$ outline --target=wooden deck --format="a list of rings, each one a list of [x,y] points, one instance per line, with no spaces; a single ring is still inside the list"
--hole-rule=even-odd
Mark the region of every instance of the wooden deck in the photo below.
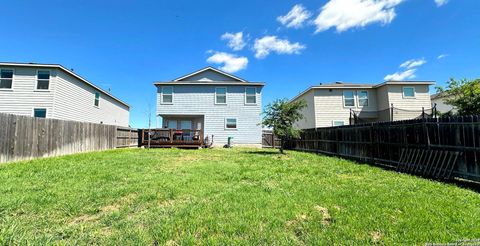
[[[184,148],[199,148],[204,146],[204,136],[202,130],[184,130],[172,129],[161,128],[157,129],[143,129],[141,134],[142,138],[141,140],[142,146],[154,148],[169,148],[173,147]],[[150,146],[149,143],[149,133],[150,135]]]

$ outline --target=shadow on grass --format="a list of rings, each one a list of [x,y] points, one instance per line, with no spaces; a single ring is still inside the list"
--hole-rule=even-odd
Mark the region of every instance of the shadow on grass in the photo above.
[[[278,151],[268,151],[260,150],[258,151],[246,151],[247,154],[264,155],[283,155]]]

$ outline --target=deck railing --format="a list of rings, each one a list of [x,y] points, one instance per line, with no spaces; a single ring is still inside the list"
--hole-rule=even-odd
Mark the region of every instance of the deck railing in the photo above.
[[[142,129],[142,137],[141,141],[143,146],[160,147],[178,146],[179,147],[189,147],[202,146],[204,137],[202,130],[175,129],[163,128],[157,129]]]

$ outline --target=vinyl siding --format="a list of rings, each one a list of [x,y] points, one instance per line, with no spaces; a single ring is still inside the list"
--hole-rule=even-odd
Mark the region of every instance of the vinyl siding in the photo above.
[[[427,110],[431,109],[431,100],[429,92],[429,85],[386,85],[388,88],[388,95],[389,103],[393,105],[394,108],[397,108],[401,110],[394,110],[394,120],[402,120],[416,118],[421,117],[421,111],[423,106]],[[403,87],[415,87],[415,98],[403,98]]]
[[[37,68],[28,68],[16,66],[2,66],[2,68],[14,69],[14,76],[11,90],[0,90],[0,112],[28,116],[33,116],[33,108],[47,108],[47,118],[51,118],[54,113],[53,102],[54,96],[54,92],[56,88],[57,76],[55,69],[40,69],[43,70],[47,70],[51,71],[50,82],[48,91],[39,91],[35,90],[36,86],[36,80]]]
[[[306,129],[315,128],[315,111],[314,94],[313,90],[310,90],[310,91],[306,93],[300,97],[295,100],[296,101],[304,100],[305,101],[307,106],[301,111],[303,118],[295,123],[295,126],[300,129]]]
[[[245,87],[251,86],[219,86],[227,88],[227,105],[215,105],[215,85],[172,85],[174,93],[173,96],[173,104],[161,104],[161,90],[162,86],[157,86],[157,115],[204,115],[204,132],[205,136],[214,136],[214,143],[218,145],[227,143],[227,137],[234,137],[233,144],[261,144],[262,137],[261,116],[261,93],[262,87],[256,85],[257,91],[256,97],[257,105],[245,105]],[[225,129],[225,118],[237,118],[237,129]]]
[[[53,117],[59,119],[79,121],[86,122],[99,123],[122,126],[129,126],[129,108],[113,99],[105,94],[100,92],[100,99],[98,107],[94,106],[95,94],[96,90],[92,87],[64,72],[59,70],[58,72],[57,85],[57,89],[55,93],[54,107],[55,109]]]
[[[331,91],[328,89],[314,89],[315,100],[314,98],[315,106],[315,116],[316,127],[329,127],[333,125],[333,121],[344,121],[344,124],[349,124],[350,116],[350,108],[361,114],[368,115],[369,118],[374,118],[378,115],[376,114],[377,106],[377,100],[376,91],[372,89],[361,89],[357,90],[353,89],[332,89]],[[343,94],[344,90],[353,90],[355,94],[355,107],[344,107]],[[368,90],[369,105],[361,108],[358,104],[358,98],[357,91],[361,90]]]
[[[378,114],[378,120],[381,121],[389,121],[390,119],[390,104],[388,94],[388,87],[386,86],[381,86],[376,89],[377,93],[378,110],[380,111]]]

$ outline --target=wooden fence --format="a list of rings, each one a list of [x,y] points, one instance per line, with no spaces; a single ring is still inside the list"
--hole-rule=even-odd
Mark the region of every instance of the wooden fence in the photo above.
[[[292,149],[333,155],[353,159],[364,162],[391,167],[400,171],[407,170],[411,173],[424,176],[450,179],[457,178],[480,182],[480,116],[461,117],[420,119],[390,122],[384,122],[325,128],[309,129],[302,132],[300,139],[288,140],[286,147]],[[439,172],[445,174],[438,177]]]
[[[112,149],[118,147],[125,147],[125,145],[134,146],[133,142],[138,141],[138,134],[136,135],[137,141],[133,136],[136,130],[128,131],[133,138],[123,139],[122,134],[126,133],[125,128],[117,128],[117,126],[80,122],[51,119],[36,118],[24,116],[5,114],[0,114],[0,163],[13,161],[34,159],[42,157],[57,156],[75,153]]]
[[[271,130],[263,130],[262,133],[262,147],[265,148],[279,148],[281,143],[280,139],[275,136]]]
[[[140,143],[139,137],[141,130],[132,128],[124,127],[117,127],[116,132],[117,133],[116,138],[116,147],[119,148],[134,147],[138,147]]]

